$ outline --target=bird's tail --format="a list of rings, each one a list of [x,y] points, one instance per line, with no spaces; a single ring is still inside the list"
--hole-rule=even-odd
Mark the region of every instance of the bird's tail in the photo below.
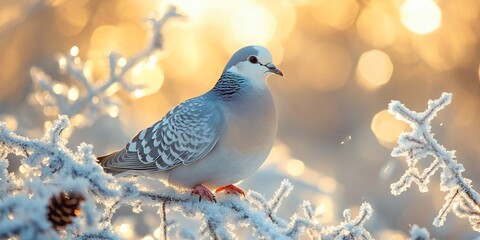
[[[103,168],[106,173],[111,173],[109,174],[116,175],[124,172],[127,170],[115,168],[111,168],[110,165],[112,159],[116,158],[117,154],[121,151],[119,150],[103,156],[97,157],[98,162]]]

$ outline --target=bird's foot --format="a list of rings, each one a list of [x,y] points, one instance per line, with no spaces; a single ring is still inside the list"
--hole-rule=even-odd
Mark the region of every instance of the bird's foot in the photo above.
[[[204,186],[200,184],[194,187],[191,193],[192,194],[199,195],[199,201],[203,200],[202,199],[202,197],[206,199],[211,202],[215,202],[216,203],[215,195],[207,188]]]
[[[245,198],[245,194],[244,191],[237,187],[231,184],[231,185],[226,186],[218,188],[215,192],[217,193],[223,191],[225,191],[226,194],[239,194],[244,196]]]

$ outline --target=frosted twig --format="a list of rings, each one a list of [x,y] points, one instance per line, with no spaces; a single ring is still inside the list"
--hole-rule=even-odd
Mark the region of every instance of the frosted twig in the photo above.
[[[401,177],[399,181],[391,185],[391,191],[393,195],[398,195],[406,191],[413,181],[418,185],[421,192],[427,192],[430,179],[439,169],[442,169],[440,190],[448,193],[445,197],[445,202],[434,221],[433,224],[438,227],[442,226],[446,219],[446,215],[452,210],[459,217],[464,218],[468,218],[472,226],[475,231],[480,231],[480,195],[471,187],[471,180],[462,176],[462,174],[465,170],[462,164],[458,163],[455,158],[455,152],[446,150],[445,147],[439,144],[431,132],[431,122],[438,112],[450,103],[452,94],[444,92],[438,100],[428,100],[428,109],[420,113],[410,110],[398,101],[392,101],[389,105],[389,112],[394,115],[398,119],[409,123],[413,131],[401,134],[398,140],[398,146],[393,149],[391,155],[394,157],[406,157],[408,168],[405,174]],[[416,166],[417,162],[427,157],[431,156],[434,158],[430,166],[425,169],[421,172]]]
[[[365,201],[361,206],[358,216],[352,220],[351,217],[351,211],[347,209],[343,213],[345,220],[338,226],[333,227],[329,227],[324,233],[322,239],[328,240],[331,239],[366,239],[368,240],[373,239],[368,231],[364,228],[364,224],[371,216],[373,211],[370,204]]]
[[[167,199],[164,200],[161,206],[161,209],[159,209],[159,213],[160,213],[162,234],[164,240],[167,240],[167,235],[168,231],[167,224],[167,214],[166,207],[168,202],[170,201],[168,197]]]
[[[8,163],[0,157],[0,176],[5,186],[0,187],[0,238],[7,238],[15,236],[28,239],[32,236],[54,239],[64,238],[71,239],[118,239],[111,226],[112,217],[120,206],[129,205],[134,207],[134,212],[140,212],[143,205],[158,207],[161,220],[161,237],[185,235],[194,238],[194,234],[182,232],[175,235],[172,220],[167,221],[167,213],[174,211],[182,213],[186,218],[192,219],[200,215],[202,224],[200,232],[214,239],[237,239],[235,232],[240,230],[238,226],[247,227],[251,236],[264,239],[296,239],[302,236],[308,236],[312,239],[331,239],[341,236],[351,239],[370,239],[369,234],[362,225],[371,215],[371,207],[366,202],[362,205],[359,216],[352,220],[348,210],[344,213],[346,221],[335,227],[324,227],[320,224],[310,203],[306,201],[299,207],[304,214],[294,214],[288,221],[276,215],[282,202],[294,188],[288,180],[283,180],[272,198],[267,200],[259,193],[250,190],[245,197],[222,195],[217,198],[217,203],[200,201],[188,192],[164,185],[159,181],[154,190],[146,189],[131,179],[118,179],[104,173],[92,152],[92,146],[81,143],[75,153],[66,147],[67,141],[63,134],[69,126],[69,118],[61,115],[42,139],[29,139],[11,132],[4,123],[0,123],[0,156],[15,154],[21,158],[23,173],[19,176],[14,173],[9,174],[6,170]],[[62,231],[56,232],[45,218],[49,199],[62,191],[72,191],[80,193],[86,201],[80,206],[82,213],[72,224]]]
[[[120,101],[114,94],[121,88],[131,93],[135,97],[141,97],[146,86],[129,82],[125,76],[131,69],[143,61],[148,58],[149,64],[154,64],[158,59],[152,55],[158,50],[162,50],[163,46],[163,37],[162,32],[165,25],[170,19],[182,16],[177,12],[175,7],[170,7],[164,15],[160,17],[152,17],[147,20],[150,29],[151,37],[144,49],[128,58],[123,58],[120,53],[112,52],[108,55],[109,63],[109,76],[102,80],[96,81],[92,77],[90,67],[80,60],[78,56],[79,51],[76,46],[72,47],[69,55],[59,56],[59,67],[64,70],[76,81],[68,85],[54,81],[42,69],[33,66],[30,71],[31,77],[37,91],[34,93],[34,97],[40,105],[44,106],[44,113],[51,115],[64,114],[75,120],[75,125],[91,124],[99,115],[108,114],[113,117],[118,116]]]
[[[409,240],[435,240],[430,238],[430,234],[426,228],[420,228],[418,225],[414,224],[411,228],[410,232],[410,236]]]

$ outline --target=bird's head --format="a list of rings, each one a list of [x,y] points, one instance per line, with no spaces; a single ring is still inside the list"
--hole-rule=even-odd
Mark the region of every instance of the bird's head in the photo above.
[[[260,46],[247,46],[237,51],[231,58],[225,67],[224,71],[230,71],[241,75],[245,77],[253,80],[260,79],[265,80],[269,75],[274,74],[278,75],[283,76],[283,74],[272,62],[272,58],[271,54],[267,48]]]

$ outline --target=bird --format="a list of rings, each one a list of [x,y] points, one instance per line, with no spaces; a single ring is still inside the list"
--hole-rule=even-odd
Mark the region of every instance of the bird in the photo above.
[[[170,110],[162,119],[137,134],[121,149],[97,159],[106,172],[118,176],[136,176],[140,175],[167,180],[168,184],[192,190],[191,194],[198,195],[200,202],[203,198],[211,202],[216,202],[215,196],[210,189],[216,189],[215,193],[224,192],[228,194],[245,195],[244,191],[234,184],[253,174],[264,163],[272,148],[277,134],[277,114],[274,100],[266,80],[270,75],[275,74],[283,77],[283,73],[272,62],[272,56],[269,50],[263,46],[253,45],[244,47],[235,52],[227,63],[219,79],[211,90],[199,96],[186,100]]]

